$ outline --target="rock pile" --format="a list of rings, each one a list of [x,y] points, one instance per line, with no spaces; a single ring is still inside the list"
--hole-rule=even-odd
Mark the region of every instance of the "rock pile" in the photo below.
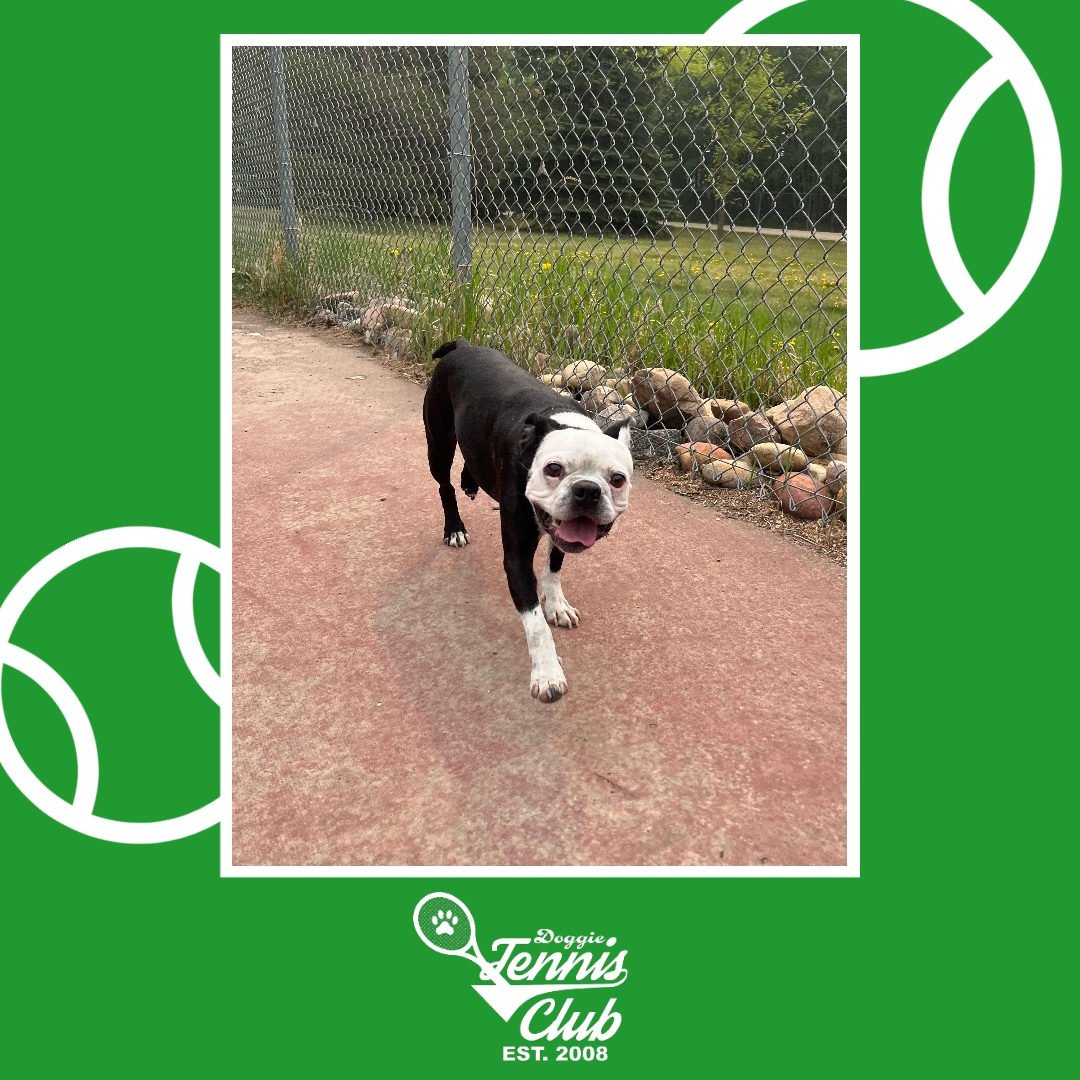
[[[311,321],[316,323],[333,322],[358,334],[369,344],[378,345],[394,356],[405,356],[412,341],[411,327],[421,319],[422,312],[403,297],[375,296],[361,304],[359,292],[335,293],[321,298],[319,307]]]
[[[584,360],[565,365],[560,372],[540,376],[544,382],[578,399],[599,422],[628,418],[633,428],[632,448],[636,458],[673,457],[683,471],[696,473],[706,484],[738,490],[755,484],[788,513],[813,520],[846,513],[847,461],[847,397],[825,385],[815,385],[771,408],[755,410],[745,402],[729,399],[703,399],[686,376],[663,368],[642,369],[629,374]],[[542,367],[551,362],[549,357],[537,357]]]

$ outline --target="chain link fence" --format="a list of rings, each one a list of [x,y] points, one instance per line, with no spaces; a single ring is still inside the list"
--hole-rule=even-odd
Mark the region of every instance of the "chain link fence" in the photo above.
[[[791,512],[814,519],[842,512],[846,495],[846,51],[841,47],[256,46],[233,48],[233,278],[237,297],[309,310],[316,321],[345,325],[391,353],[426,361],[442,341],[461,336],[499,349],[603,418],[632,417],[636,455],[671,457],[720,487],[764,486]]]

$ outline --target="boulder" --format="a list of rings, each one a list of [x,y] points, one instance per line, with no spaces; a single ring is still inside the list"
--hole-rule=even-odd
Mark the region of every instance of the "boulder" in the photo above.
[[[846,417],[846,396],[826,385],[817,385],[767,411],[766,416],[777,430],[780,440],[791,445],[797,445],[810,457],[817,457],[831,453],[846,453],[847,422]],[[839,449],[843,442],[845,450]]]
[[[410,327],[420,316],[420,312],[407,304],[399,303],[391,303],[385,305],[383,309],[383,317],[386,324],[401,327]]]
[[[407,355],[412,342],[412,335],[410,331],[404,328],[392,327],[383,335],[382,347],[390,354],[396,357]]]
[[[805,469],[808,463],[805,453],[795,447],[776,442],[764,442],[753,445],[746,456],[752,457],[762,470],[774,475],[784,472],[799,472]]]
[[[602,429],[627,420],[632,429],[644,428],[645,420],[642,413],[633,407],[624,403],[606,406],[597,413],[595,417],[596,422]]]
[[[719,419],[729,422],[741,416],[753,412],[751,406],[744,402],[732,399],[724,399],[712,398],[705,402],[706,407]]]
[[[707,442],[682,443],[674,449],[682,472],[689,472],[696,466],[700,466],[711,461],[731,460],[731,455],[725,450]]]
[[[755,444],[777,441],[777,432],[761,410],[742,414],[727,421],[729,442],[732,447],[742,452],[748,452]]]
[[[723,420],[712,418],[704,408],[699,413],[688,421],[685,427],[686,438],[690,442],[702,442],[725,446],[729,444],[728,427]]]
[[[847,490],[846,485],[840,485],[834,496],[836,511],[841,518],[846,521],[847,499]]]
[[[780,503],[783,510],[801,518],[817,520],[824,518],[836,509],[835,501],[827,488],[808,473],[796,473],[777,479],[773,485],[773,493]]]
[[[825,476],[824,481],[834,496],[847,485],[847,465],[846,460],[832,459],[824,468]]]
[[[579,393],[596,388],[602,384],[606,376],[606,372],[604,368],[592,361],[579,360],[566,365],[562,370],[563,384],[569,389]]]
[[[356,291],[350,291],[330,294],[321,298],[320,303],[322,307],[330,309],[337,309],[341,304],[354,305],[360,300],[360,294]]]
[[[383,329],[386,325],[385,311],[386,305],[382,303],[373,303],[368,305],[359,313],[358,320],[363,330],[370,331]]]
[[[701,478],[710,485],[733,489],[743,488],[753,482],[754,474],[754,467],[743,458],[734,461],[714,460],[702,464],[700,471]]]
[[[584,392],[582,396],[582,403],[588,413],[595,414],[610,406],[621,406],[625,404],[624,397],[615,390],[602,384]]]
[[[632,393],[639,407],[646,411],[652,421],[656,421],[668,428],[682,428],[689,419],[700,412],[703,402],[690,382],[684,375],[661,368],[639,370],[632,375]]]

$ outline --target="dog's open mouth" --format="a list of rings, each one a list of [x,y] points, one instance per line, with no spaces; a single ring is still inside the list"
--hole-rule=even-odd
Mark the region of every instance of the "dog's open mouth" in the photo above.
[[[589,517],[585,516],[557,521],[545,512],[537,509],[537,517],[541,525],[559,548],[567,553],[576,553],[589,549],[597,540],[609,535],[612,523],[602,524]]]

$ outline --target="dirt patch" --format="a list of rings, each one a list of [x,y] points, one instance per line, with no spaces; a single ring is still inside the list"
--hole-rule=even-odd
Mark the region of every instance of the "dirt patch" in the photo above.
[[[681,496],[713,508],[718,515],[747,522],[842,566],[847,564],[847,523],[836,517],[823,521],[802,520],[784,513],[776,502],[769,498],[762,489],[728,490],[708,486],[695,475],[683,473],[675,463],[656,461],[638,462],[634,465],[639,474],[666,487]],[[355,348],[364,356],[375,360],[405,379],[417,385],[427,386],[432,364],[401,356],[394,356],[358,340],[356,334],[339,326],[312,320],[287,320],[293,324],[316,328],[326,333],[329,339],[344,347]]]
[[[661,483],[676,493],[705,505],[714,507],[719,515],[749,522],[841,565],[847,565],[847,536],[846,523],[836,518],[820,521],[798,519],[784,513],[777,504],[759,489],[731,490],[710,487],[697,478],[681,471],[676,463],[646,462],[637,464],[637,471],[652,481]]]

